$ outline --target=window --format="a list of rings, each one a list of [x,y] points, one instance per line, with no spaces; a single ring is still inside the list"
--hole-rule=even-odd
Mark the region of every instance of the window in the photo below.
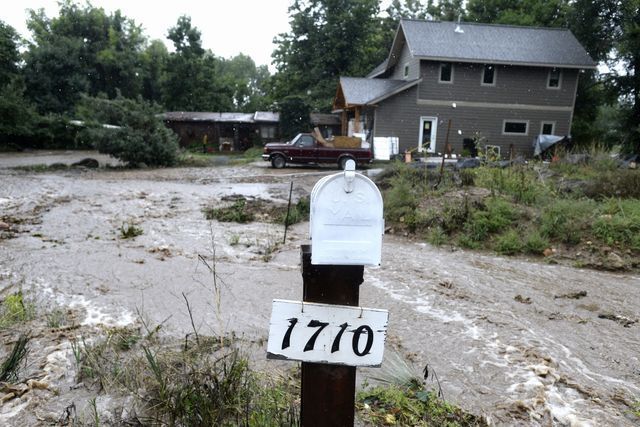
[[[442,83],[452,83],[453,81],[453,65],[450,63],[441,63],[440,66],[439,82]]]
[[[544,135],[554,135],[555,126],[555,122],[542,122],[541,125],[541,131],[540,133]]]
[[[547,88],[550,89],[559,89],[561,85],[561,70],[557,69],[558,68],[554,68],[549,71],[547,84]]]
[[[407,78],[409,75],[409,65],[405,65],[404,68],[404,75],[403,73],[404,78]]]
[[[270,125],[262,125],[260,128],[260,134],[261,138],[267,139],[271,139],[275,138],[276,130],[276,126]]]
[[[495,82],[496,72],[495,66],[490,64],[485,64],[483,68],[482,79],[481,84],[485,86],[495,86]]]
[[[524,121],[504,120],[503,125],[503,134],[508,135],[528,135],[528,127],[529,123],[528,121]]]
[[[302,147],[313,147],[314,145],[314,140],[312,136],[308,135],[301,135],[296,144],[297,146]]]

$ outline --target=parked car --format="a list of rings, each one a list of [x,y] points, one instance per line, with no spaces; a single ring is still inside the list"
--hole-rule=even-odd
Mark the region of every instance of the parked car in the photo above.
[[[347,160],[352,159],[359,165],[363,165],[371,162],[373,157],[370,149],[366,148],[358,148],[338,147],[340,138],[348,139],[344,137],[336,137],[335,144],[328,141],[320,141],[314,134],[308,133],[300,133],[289,142],[283,143],[269,143],[265,145],[262,157],[264,161],[270,161],[273,168],[281,168],[285,167],[287,163],[308,164],[326,164],[335,163],[340,169],[344,169]],[[349,140],[357,140],[357,138],[349,138]]]

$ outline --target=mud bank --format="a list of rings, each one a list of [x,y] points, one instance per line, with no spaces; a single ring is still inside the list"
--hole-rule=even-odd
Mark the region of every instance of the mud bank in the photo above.
[[[202,211],[205,207],[223,205],[225,197],[236,194],[284,204],[293,180],[294,200],[307,195],[317,180],[333,170],[291,169],[272,171],[264,162],[247,165],[210,168],[127,171],[83,170],[36,174],[0,168],[0,216],[15,219],[9,236],[0,240],[0,288],[4,295],[19,288],[33,297],[40,311],[71,310],[74,328],[52,335],[44,327],[34,359],[47,368],[35,369],[50,387],[24,393],[21,398],[6,401],[0,409],[0,423],[21,426],[27,413],[33,424],[49,422],[74,402],[80,407],[92,396],[88,391],[74,388],[73,358],[69,338],[100,333],[105,327],[123,327],[140,321],[140,314],[151,324],[162,324],[165,332],[180,338],[193,330],[185,302],[188,298],[196,327],[203,335],[231,332],[257,344],[266,339],[272,298],[301,299],[302,288],[299,266],[299,248],[307,239],[308,224],[298,224],[288,231],[287,242],[282,245],[283,227],[271,223],[232,224],[206,220]],[[446,398],[473,412],[485,414],[494,425],[638,425],[629,407],[640,399],[640,276],[599,272],[460,251],[451,252],[388,235],[383,244],[383,266],[366,269],[361,292],[362,306],[390,309],[389,341],[420,370],[425,364],[437,372]],[[124,225],[138,227],[143,233],[132,239],[121,236]],[[266,344],[255,346],[255,360],[262,360]],[[362,369],[361,377],[372,372]],[[216,279],[210,273],[215,265]]]

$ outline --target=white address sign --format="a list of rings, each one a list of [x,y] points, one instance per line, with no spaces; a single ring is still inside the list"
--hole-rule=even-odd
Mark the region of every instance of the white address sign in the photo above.
[[[271,359],[283,359],[319,363],[338,364],[352,366],[381,366],[388,321],[388,310],[375,309],[295,301],[273,300],[268,342],[267,357]]]

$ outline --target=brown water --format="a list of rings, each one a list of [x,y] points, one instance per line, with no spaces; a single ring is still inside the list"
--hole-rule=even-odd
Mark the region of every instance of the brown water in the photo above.
[[[201,209],[221,204],[222,197],[237,194],[285,203],[292,180],[295,199],[308,194],[316,181],[334,170],[292,169],[273,171],[264,163],[213,168],[128,171],[71,171],[37,174],[1,169],[12,162],[0,155],[0,216],[24,219],[15,238],[0,241],[0,290],[22,287],[38,295],[42,306],[72,306],[81,311],[84,326],[131,324],[141,312],[149,322],[163,323],[168,332],[181,337],[192,329],[183,294],[190,302],[196,326],[201,334],[233,331],[251,340],[266,339],[272,298],[301,299],[302,287],[298,249],[308,238],[308,224],[298,224],[289,231],[287,243],[274,250],[283,237],[283,227],[267,223],[233,224],[206,221]],[[365,269],[361,305],[390,310],[389,339],[420,370],[426,363],[439,377],[445,398],[477,413],[484,413],[495,425],[631,426],[639,422],[630,415],[629,405],[640,400],[640,323],[630,323],[640,318],[640,278],[636,275],[603,273],[521,259],[496,257],[463,251],[451,251],[393,236],[384,236],[382,267]],[[72,365],[69,346],[45,347],[51,378],[65,385],[64,373]],[[28,407],[19,398],[0,407],[0,421],[14,426]],[[145,232],[134,239],[121,239],[120,228],[124,223],[133,223]],[[215,283],[202,258],[217,270]],[[587,295],[574,299],[566,296],[579,291]],[[374,371],[360,370],[364,376]]]

